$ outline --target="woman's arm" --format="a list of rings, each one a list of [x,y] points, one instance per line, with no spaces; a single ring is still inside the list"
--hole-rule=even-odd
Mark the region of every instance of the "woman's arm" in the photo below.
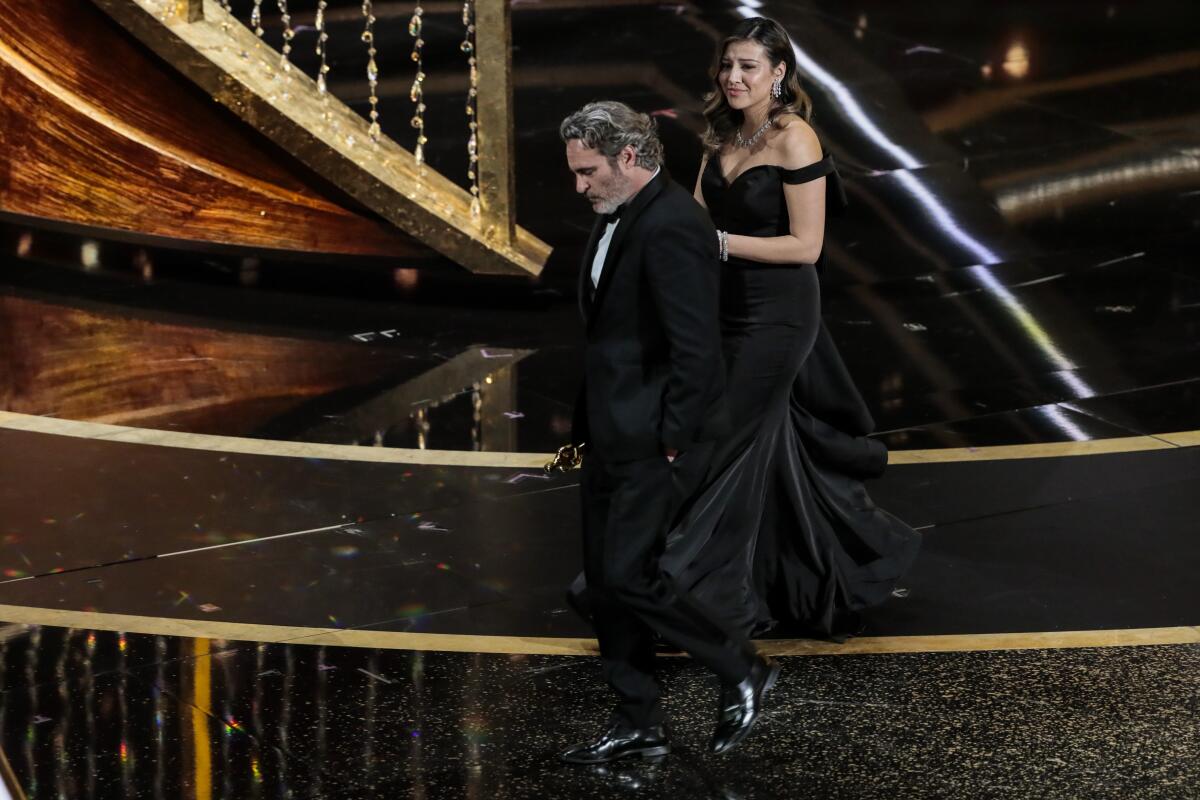
[[[701,206],[707,208],[703,195],[702,186],[703,178],[709,158],[709,154],[707,152],[703,155],[698,174],[694,190],[694,197]]]
[[[784,184],[784,191],[789,220],[789,235],[773,237],[728,236],[729,256],[765,263],[784,264],[788,263],[811,264],[819,258],[824,239],[826,178],[822,177],[800,184]],[[807,124],[796,119],[775,139],[780,166],[785,169],[796,169],[821,161],[823,153],[817,136]]]

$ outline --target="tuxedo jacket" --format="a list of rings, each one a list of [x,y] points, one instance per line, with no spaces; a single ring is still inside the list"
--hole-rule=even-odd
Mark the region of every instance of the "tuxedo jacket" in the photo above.
[[[688,191],[671,180],[663,170],[627,203],[610,243],[599,282],[594,291],[591,276],[594,256],[606,225],[605,217],[598,216],[585,252],[579,282],[579,301],[586,331],[584,382],[574,414],[573,442],[586,443],[595,455],[606,461],[626,461],[662,455],[666,448],[684,451],[696,442],[719,438],[730,430],[724,402],[724,375],[719,324],[719,252],[716,232],[708,215]]]

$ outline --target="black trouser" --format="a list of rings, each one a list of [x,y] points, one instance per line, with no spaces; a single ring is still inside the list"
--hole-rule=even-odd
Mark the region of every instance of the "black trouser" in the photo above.
[[[717,624],[715,615],[698,605],[659,570],[659,559],[668,528],[682,503],[698,488],[713,447],[705,444],[683,454],[672,464],[662,457],[625,462],[607,462],[591,451],[584,460],[582,483],[584,559],[588,603],[599,642],[605,678],[619,696],[617,716],[633,727],[648,727],[662,723],[658,686],[653,675],[655,654],[652,630],[718,675],[724,683],[735,684],[747,677],[754,655],[749,643]]]

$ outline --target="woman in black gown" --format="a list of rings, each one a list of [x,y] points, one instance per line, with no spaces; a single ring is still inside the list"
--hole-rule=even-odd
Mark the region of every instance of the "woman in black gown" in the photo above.
[[[757,17],[741,23],[719,50],[713,76],[717,90],[708,98],[706,154],[696,186],[696,198],[708,208],[722,238],[721,320],[728,378],[728,397],[735,433],[719,447],[707,488],[691,505],[669,537],[661,565],[695,597],[742,631],[759,634],[776,626],[836,640],[854,631],[858,610],[884,601],[916,555],[920,536],[901,521],[874,506],[861,481],[880,474],[888,461],[885,446],[869,437],[874,423],[821,320],[818,269],[826,210],[837,211],[846,202],[838,174],[807,121],[810,104],[799,83],[793,51],[785,30],[773,21]]]

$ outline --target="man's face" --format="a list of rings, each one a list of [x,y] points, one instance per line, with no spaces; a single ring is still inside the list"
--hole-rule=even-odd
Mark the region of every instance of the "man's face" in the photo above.
[[[573,139],[566,143],[566,154],[568,165],[575,177],[575,190],[586,197],[596,214],[610,214],[630,196],[630,180],[623,169],[621,163],[624,153],[618,155],[614,163],[597,150],[584,146],[581,140]]]

